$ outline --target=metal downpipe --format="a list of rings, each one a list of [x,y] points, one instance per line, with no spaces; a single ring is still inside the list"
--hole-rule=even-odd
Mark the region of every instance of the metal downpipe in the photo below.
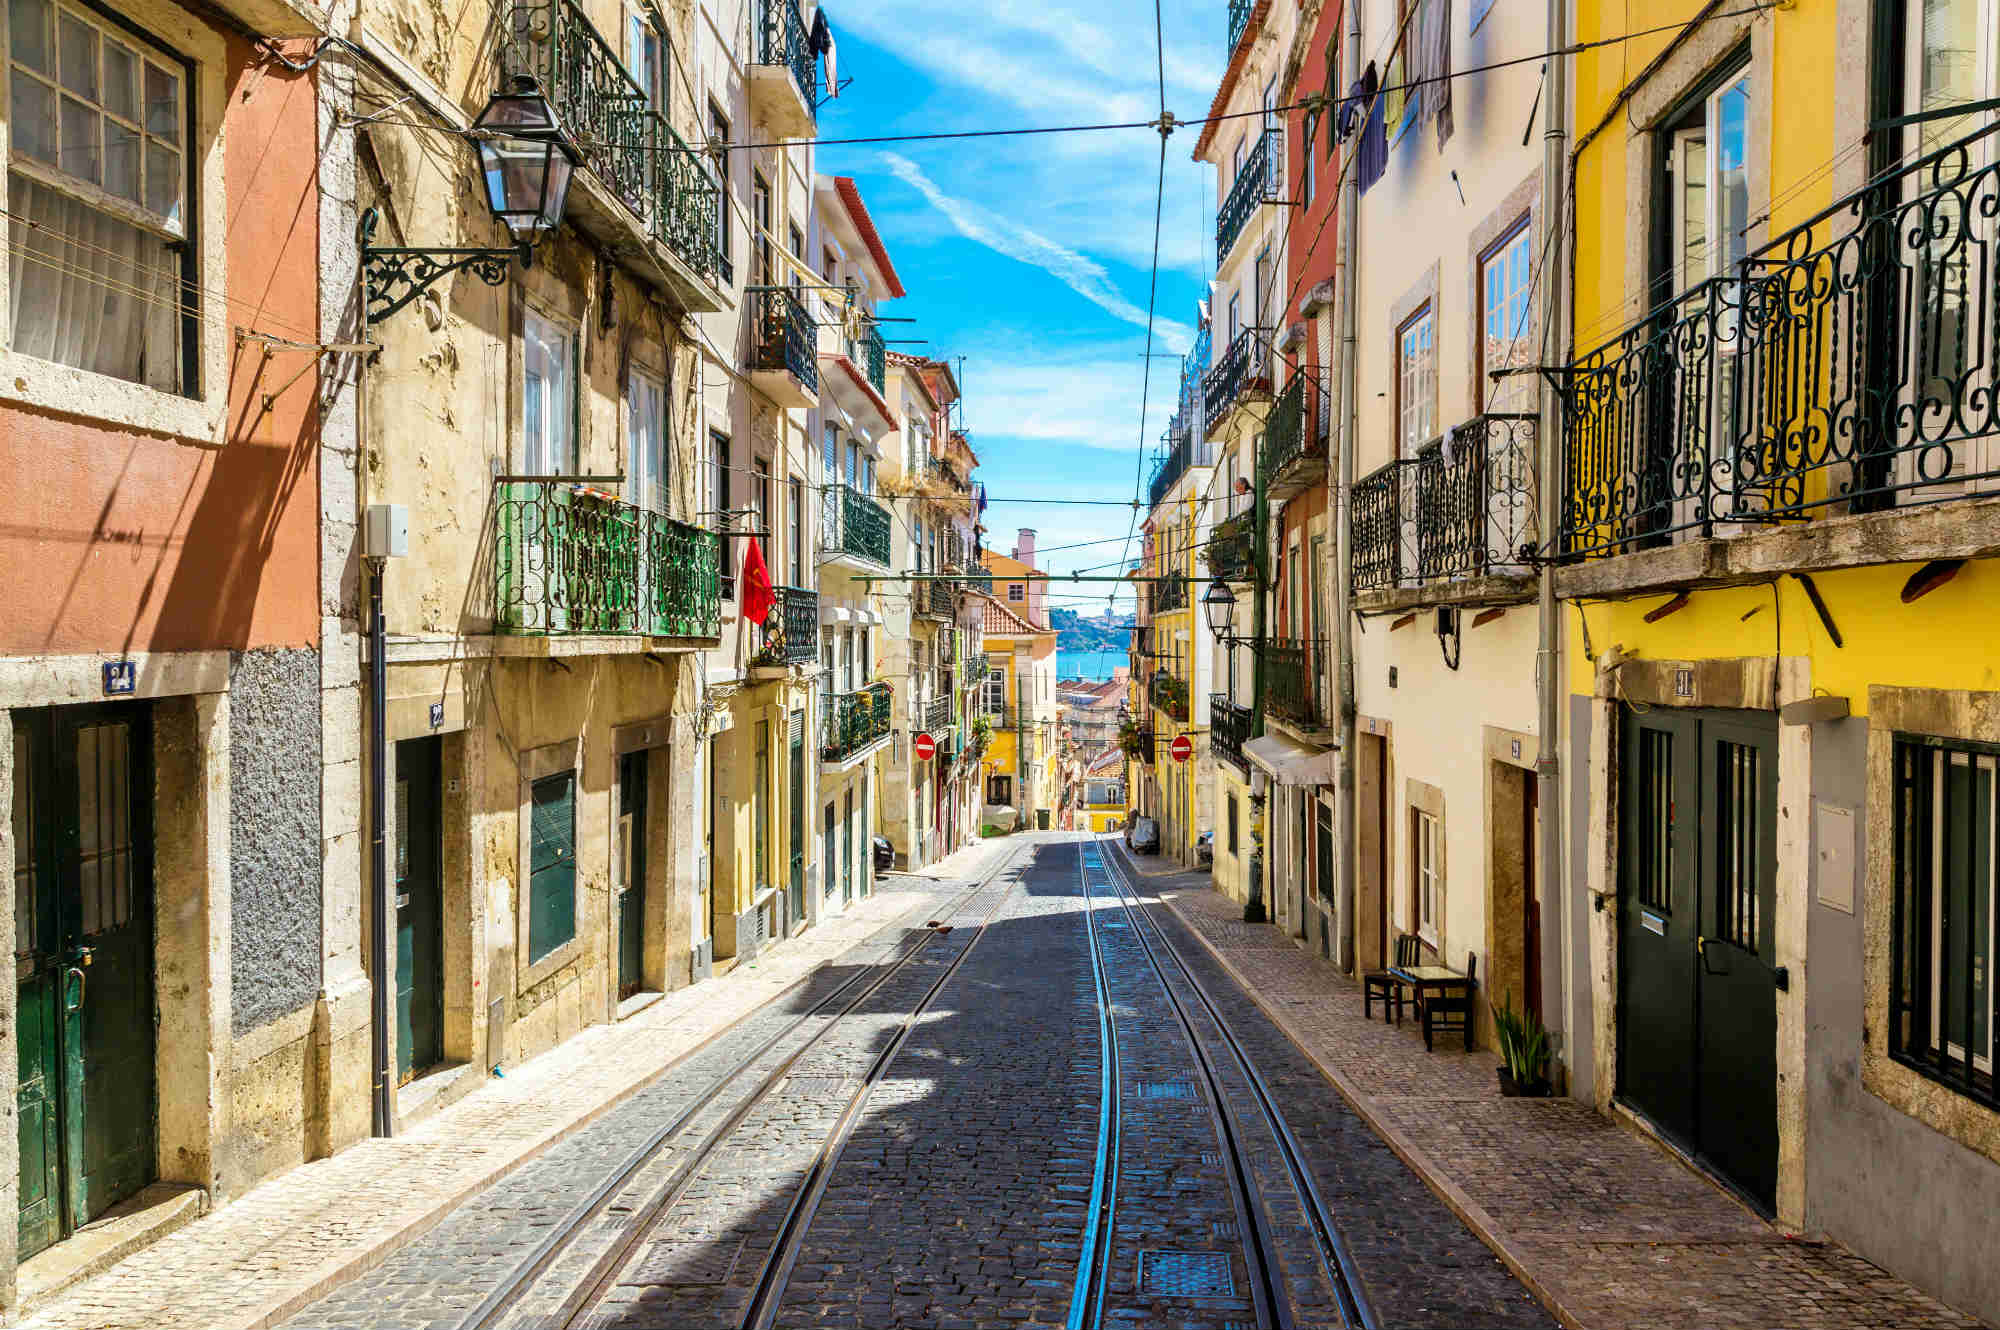
[[[1330,431],[1338,420],[1339,437],[1335,441],[1335,548],[1334,589],[1339,753],[1337,759],[1336,820],[1340,946],[1335,964],[1350,972],[1356,968],[1355,948],[1356,876],[1356,724],[1357,712],[1351,579],[1353,562],[1351,496],[1354,479],[1356,336],[1357,304],[1353,287],[1358,261],[1358,181],[1354,170],[1344,170],[1338,227],[1340,244],[1335,290],[1339,321],[1339,352],[1337,400],[1329,417]],[[1349,0],[1341,86],[1350,88],[1360,77],[1361,32],[1359,4]]]

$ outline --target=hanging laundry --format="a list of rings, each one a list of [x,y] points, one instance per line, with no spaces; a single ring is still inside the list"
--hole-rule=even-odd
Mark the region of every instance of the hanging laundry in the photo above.
[[[1371,63],[1367,76],[1371,84],[1365,105],[1366,117],[1361,126],[1356,165],[1357,190],[1365,194],[1385,173],[1388,161],[1388,147],[1386,133],[1386,97],[1377,92],[1373,83],[1374,70]]]
[[[1424,0],[1417,35],[1417,59],[1425,81],[1416,91],[1419,118],[1434,121],[1438,147],[1442,149],[1454,130],[1451,71],[1451,0]]]
[[[1367,113],[1368,99],[1372,97],[1378,84],[1376,65],[1371,61],[1339,104],[1336,111],[1336,125],[1337,141],[1344,143],[1353,136]]]

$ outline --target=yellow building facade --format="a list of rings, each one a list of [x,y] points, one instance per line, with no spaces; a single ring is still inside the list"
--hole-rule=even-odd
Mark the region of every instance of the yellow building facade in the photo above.
[[[1556,546],[1565,617],[1571,965],[1587,978],[1592,1021],[1565,1052],[1582,1094],[1630,1112],[1788,1227],[1820,1231],[1985,1320],[2000,1317],[2000,1279],[1986,1234],[1949,1218],[2000,1208],[2000,1105],[1992,1081],[1994,848],[2000,702],[1989,591],[2000,585],[1990,354],[2000,319],[1984,262],[1998,200],[1992,117],[1940,114],[1993,93],[1995,7],[1806,1],[1737,15],[1679,2],[1647,11],[1662,32],[1575,60],[1573,353],[1561,371],[1564,485]],[[1626,7],[1580,3],[1573,37],[1583,44],[1630,28]]]
[[[1047,829],[1053,826],[1060,797],[1059,737],[1060,707],[1056,692],[1057,640],[1045,613],[1045,581],[1035,575],[1033,532],[1023,528],[1013,556],[982,550],[983,568],[992,578],[992,596],[982,596],[984,642],[988,673],[974,710],[988,720],[992,737],[984,759],[985,803],[982,825],[993,825],[991,809],[1014,807],[1017,828]]]

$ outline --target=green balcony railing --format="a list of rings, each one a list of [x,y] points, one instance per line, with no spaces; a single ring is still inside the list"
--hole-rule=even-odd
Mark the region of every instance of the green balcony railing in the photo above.
[[[815,589],[778,585],[773,588],[775,602],[759,631],[758,647],[753,664],[770,666],[811,665],[819,659],[819,596]]]
[[[890,686],[886,683],[875,683],[853,692],[834,695],[829,699],[822,742],[822,759],[830,762],[843,760],[888,737],[892,727],[892,703]]]
[[[1274,639],[1263,644],[1261,652],[1265,680],[1267,709],[1275,715],[1307,728],[1319,728],[1327,723],[1329,716],[1321,681],[1325,665],[1326,645],[1322,640],[1294,640]]]
[[[1226,57],[1233,56],[1255,7],[1255,0],[1230,0],[1228,10],[1228,41]]]
[[[955,584],[948,581],[933,581],[917,584],[912,598],[918,613],[936,619],[950,621],[955,615]]]
[[[922,720],[923,728],[935,738],[941,738],[943,732],[952,725],[952,705],[950,696],[939,696],[931,699],[925,705]]]
[[[751,369],[761,371],[786,371],[808,392],[818,393],[818,376],[814,326],[803,301],[791,289],[767,286],[749,291],[754,318],[751,353]]]
[[[507,7],[498,48],[503,78],[532,77],[554,106],[591,172],[601,179],[650,232],[700,275],[712,278],[721,263],[715,242],[721,193],[702,161],[671,126],[574,0],[518,0]]]
[[[862,365],[868,382],[879,393],[885,392],[886,376],[886,344],[877,326],[871,324],[860,338],[856,338],[849,357]]]
[[[825,552],[862,558],[887,567],[891,557],[891,528],[889,514],[885,508],[851,486],[839,485],[827,489],[822,498],[821,543]]]
[[[1216,577],[1228,583],[1247,583],[1255,580],[1255,532],[1253,511],[1247,509],[1218,523],[1212,530],[1204,550],[1204,557],[1210,572]]]
[[[721,539],[719,535],[570,482],[515,476],[500,479],[495,529],[496,631],[507,635],[615,635],[712,638],[719,636]]]

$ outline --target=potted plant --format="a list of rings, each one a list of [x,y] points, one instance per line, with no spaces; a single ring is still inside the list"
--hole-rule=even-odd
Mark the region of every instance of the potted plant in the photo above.
[[[1538,1017],[1531,1011],[1515,1011],[1510,990],[1492,1010],[1503,1064],[1497,1071],[1501,1092],[1504,1097],[1546,1097],[1552,1092],[1547,1072],[1550,1053],[1549,1036]]]

